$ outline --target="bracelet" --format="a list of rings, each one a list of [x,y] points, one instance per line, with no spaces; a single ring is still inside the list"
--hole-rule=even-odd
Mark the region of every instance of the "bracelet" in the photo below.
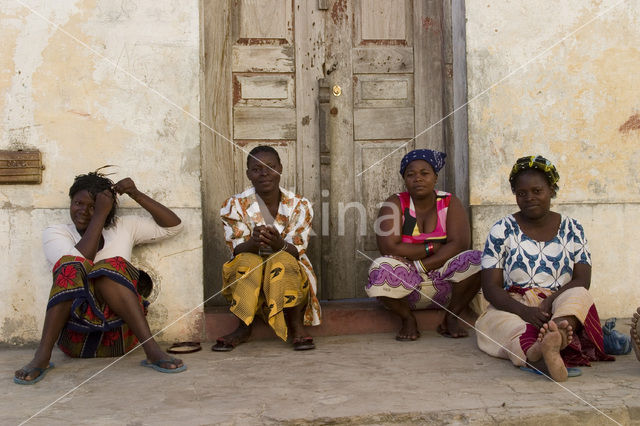
[[[434,250],[434,246],[432,242],[427,242],[426,244],[425,242],[425,247],[426,255],[427,257],[431,255]]]
[[[282,251],[286,251],[286,249],[288,244],[285,240],[283,246],[280,250]]]

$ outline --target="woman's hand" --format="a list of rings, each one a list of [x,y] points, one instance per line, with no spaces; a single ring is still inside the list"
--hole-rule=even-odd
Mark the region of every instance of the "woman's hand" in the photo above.
[[[131,178],[128,177],[121,180],[114,184],[113,188],[117,193],[121,195],[125,193],[134,199],[140,193],[136,186],[134,182]]]
[[[531,324],[539,329],[546,323],[550,320],[551,316],[549,313],[545,312],[538,307],[531,307],[523,305],[518,315],[526,322]]]
[[[539,306],[538,307],[541,311],[546,313],[550,315],[551,317],[552,311],[552,306],[554,298],[551,296],[546,297],[548,298],[543,299]]]
[[[113,189],[119,194],[127,194],[142,207],[150,213],[157,224],[162,227],[171,227],[179,225],[181,222],[180,218],[170,209],[150,197],[139,190],[132,179],[127,177],[114,184]]]
[[[267,245],[262,236],[264,231],[267,227],[263,225],[258,225],[253,228],[250,241],[257,247],[260,247],[265,248]]]
[[[271,247],[275,251],[285,248],[286,243],[280,234],[274,226],[268,225],[263,228],[261,234],[261,242]]]
[[[94,214],[98,214],[101,217],[106,217],[112,209],[114,202],[114,194],[110,190],[106,189],[96,194],[94,208]]]

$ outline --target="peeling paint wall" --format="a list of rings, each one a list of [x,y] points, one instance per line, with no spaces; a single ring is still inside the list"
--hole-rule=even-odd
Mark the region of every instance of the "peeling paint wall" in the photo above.
[[[636,172],[640,166],[640,72],[640,10],[636,2],[585,1],[571,0],[563,2],[518,0],[514,1],[466,1],[467,23],[467,51],[469,114],[470,192],[475,248],[481,248],[491,225],[501,217],[518,210],[507,179],[511,166],[519,156],[540,153],[555,162],[560,174],[560,192],[551,205],[556,211],[578,218],[585,227],[593,258],[592,290],[602,317],[618,316],[629,317],[640,303],[640,287],[634,281],[640,274],[640,263],[636,261],[640,231],[635,225],[640,209],[640,175]]]
[[[141,190],[175,210],[186,225],[185,232],[172,240],[138,249],[134,253],[134,263],[148,269],[159,287],[156,302],[150,306],[149,319],[153,332],[158,331],[194,308],[192,312],[162,333],[160,339],[171,340],[200,335],[202,316],[202,240],[200,182],[199,99],[199,22],[198,1],[144,0],[84,0],[29,1],[5,0],[0,5],[0,149],[39,149],[45,166],[42,185],[0,185],[0,251],[4,254],[0,271],[0,293],[4,294],[0,308],[0,342],[21,343],[39,340],[51,280],[41,248],[41,232],[47,224],[68,222],[68,189],[75,175],[109,164],[115,165],[113,180],[130,176]],[[122,213],[147,214],[125,195],[120,201]]]

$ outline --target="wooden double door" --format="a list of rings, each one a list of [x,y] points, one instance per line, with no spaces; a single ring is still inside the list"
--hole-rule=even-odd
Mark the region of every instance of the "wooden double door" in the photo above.
[[[373,226],[380,202],[404,187],[398,170],[401,157],[415,146],[446,150],[447,122],[441,120],[447,113],[447,28],[447,1],[416,0],[202,0],[203,77],[202,82],[201,117],[205,292],[207,298],[221,289],[221,264],[229,258],[218,213],[223,200],[248,186],[245,169],[247,153],[258,144],[272,145],[279,153],[283,162],[281,185],[310,199],[315,207],[314,234],[308,252],[319,277],[320,299],[363,298],[367,268],[377,253]],[[221,302],[218,296],[209,302]]]

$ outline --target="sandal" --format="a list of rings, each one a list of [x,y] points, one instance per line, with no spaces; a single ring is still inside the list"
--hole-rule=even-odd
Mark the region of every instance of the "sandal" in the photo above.
[[[187,368],[185,364],[181,365],[182,366],[177,366],[177,359],[172,357],[168,359],[164,359],[153,362],[145,359],[140,362],[140,365],[151,368],[159,372],[166,373],[179,373],[185,371]],[[161,366],[164,364],[171,364],[176,365],[176,368],[166,368]]]
[[[202,348],[199,342],[186,341],[184,342],[178,342],[171,345],[167,352],[174,354],[187,354],[197,352],[201,350]]]
[[[298,337],[293,339],[293,347],[295,351],[310,350],[315,349],[315,345],[311,336],[307,336],[305,337]]]
[[[216,343],[211,348],[212,351],[226,352],[232,350],[241,343],[245,343],[248,339],[226,339],[223,337],[219,337],[221,338],[216,339]]]
[[[28,377],[31,373],[35,372],[39,372],[39,375],[34,378],[30,380],[23,379],[13,376],[14,383],[22,385],[32,385],[38,382],[43,379],[48,371],[52,368],[54,368],[54,363],[50,363],[46,368],[32,367],[24,367],[20,370],[26,373],[25,377]]]

